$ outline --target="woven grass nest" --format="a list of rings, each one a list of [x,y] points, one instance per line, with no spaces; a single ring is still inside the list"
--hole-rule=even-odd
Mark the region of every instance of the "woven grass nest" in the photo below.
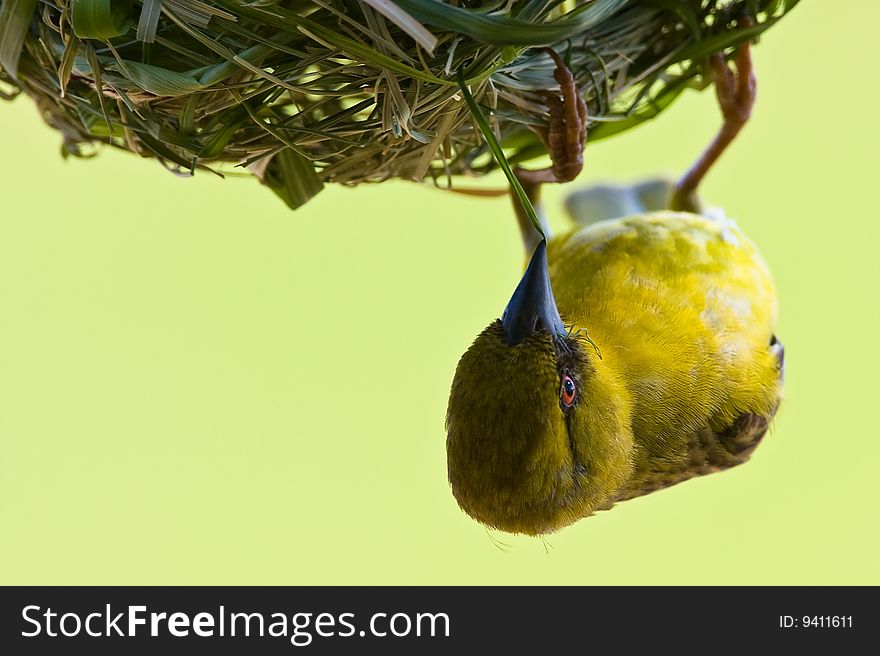
[[[45,120],[63,134],[63,155],[90,156],[103,143],[157,160],[175,173],[189,175],[202,168],[221,174],[248,169],[292,207],[302,206],[327,183],[356,184],[404,177],[452,187],[456,176],[484,174],[497,166],[460,92],[458,72],[482,108],[512,164],[546,154],[544,146],[529,126],[546,124],[546,109],[534,91],[555,88],[552,61],[541,47],[550,45],[563,56],[589,103],[591,141],[626,130],[664,110],[686,86],[706,86],[705,57],[757,36],[784,16],[798,0],[309,0],[0,0],[0,93],[8,99],[22,92],[33,98]]]

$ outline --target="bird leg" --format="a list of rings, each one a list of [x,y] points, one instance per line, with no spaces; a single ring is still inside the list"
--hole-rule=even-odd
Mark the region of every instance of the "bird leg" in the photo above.
[[[700,209],[700,204],[695,191],[706,174],[738,134],[750,117],[756,96],[756,82],[752,64],[749,42],[745,42],[739,45],[734,60],[735,72],[731,70],[723,54],[718,52],[710,58],[716,93],[723,118],[723,123],[718,133],[708,147],[679,181],[676,186],[670,202],[670,209],[698,213]],[[750,19],[740,19],[748,27],[751,23]]]
[[[587,106],[576,85],[574,77],[557,52],[545,47],[545,52],[552,58],[556,65],[554,76],[559,85],[559,92],[543,90],[537,92],[548,107],[548,127],[532,126],[532,130],[538,134],[544,144],[551,159],[551,166],[543,169],[530,170],[517,167],[514,172],[537,212],[543,229],[548,233],[540,204],[540,186],[545,183],[567,182],[572,180],[581,172],[583,165],[583,151],[586,140]],[[541,238],[535,230],[518,200],[514,198],[514,205],[527,254],[530,255]]]

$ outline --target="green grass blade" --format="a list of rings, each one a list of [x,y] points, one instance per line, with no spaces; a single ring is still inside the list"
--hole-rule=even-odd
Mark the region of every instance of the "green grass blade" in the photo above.
[[[296,209],[306,203],[323,189],[323,183],[309,160],[299,153],[287,147],[275,155],[269,164],[262,181],[292,209]]]
[[[438,41],[436,37],[422,25],[400,7],[398,3],[391,0],[362,0],[398,26],[432,55]]]
[[[780,20],[781,16],[779,16],[751,26],[725,32],[705,39],[682,49],[670,63],[681,61],[700,59],[738,44],[755,38]]]
[[[58,72],[59,85],[62,98],[66,93],[66,89],[70,79],[74,63],[80,48],[80,39],[74,34],[70,34],[60,61]]]
[[[457,74],[457,81],[467,104],[489,147],[495,159],[503,171],[515,193],[516,197],[536,231],[546,240],[546,236],[541,226],[540,222],[532,205],[522,186],[510,167],[502,147],[495,135],[484,114],[468,88],[463,74],[460,69]]]
[[[200,82],[191,76],[173,71],[160,67],[128,60],[122,60],[106,66],[110,69],[120,69],[130,81],[145,91],[161,97],[179,97],[200,91],[205,87]]]
[[[242,128],[248,117],[247,112],[240,108],[235,110],[225,113],[221,126],[211,137],[203,147],[199,151],[197,156],[201,159],[212,159],[220,155],[226,147],[236,132]]]
[[[13,79],[17,79],[18,65],[25,38],[27,34],[30,22],[37,4],[37,0],[4,0],[0,6],[0,64]]]
[[[161,4],[161,0],[144,0],[138,23],[136,36],[138,40],[147,43],[153,43],[155,40],[157,28],[160,16]]]
[[[699,20],[696,15],[692,6],[677,0],[651,0],[651,3],[659,7],[676,14],[687,28],[695,39],[700,39],[702,35],[702,31]]]
[[[88,65],[95,81],[96,95],[100,111],[104,119],[107,126],[108,134],[112,134],[113,130],[112,125],[113,124],[108,113],[107,102],[104,96],[103,91],[104,84],[102,80],[103,74],[97,55],[91,42],[86,42],[86,53]]]
[[[589,5],[585,5],[552,22],[537,23],[501,15],[487,15],[436,0],[395,0],[396,3],[416,18],[427,24],[453,32],[465,34],[484,43],[507,46],[549,46],[580,34],[597,25],[627,5],[632,0],[597,0]]]
[[[628,116],[618,121],[605,121],[593,125],[590,130],[590,141],[595,142],[607,138],[630,129],[657,116],[671,104],[681,93],[686,87],[685,83],[665,90],[663,94],[649,102]]]
[[[131,24],[131,0],[71,0],[71,21],[75,34],[81,39],[107,39],[127,33]]]

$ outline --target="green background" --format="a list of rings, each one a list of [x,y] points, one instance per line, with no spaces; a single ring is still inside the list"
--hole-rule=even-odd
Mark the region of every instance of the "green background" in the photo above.
[[[776,277],[782,304],[779,329],[788,357],[786,398],[772,432],[749,464],[622,504],[542,540],[493,533],[511,548],[504,550],[456,507],[445,478],[444,413],[455,364],[477,333],[501,312],[518,278],[522,256],[509,202],[462,197],[404,182],[328,190],[294,214],[252,180],[177,179],[153,162],[109,151],[90,161],[61,161],[59,136],[43,125],[28,98],[0,105],[0,329],[0,582],[10,584],[880,584],[877,471],[880,466],[876,390],[880,333],[876,117],[880,80],[864,53],[880,17],[876,4],[803,2],[755,48],[760,93],[753,121],[704,186],[704,198],[725,208],[760,246]],[[719,123],[713,94],[690,92],[665,115],[643,128],[588,148],[586,172],[571,186],[546,190],[553,225],[565,227],[560,202],[567,190],[598,180],[626,180],[685,169]]]

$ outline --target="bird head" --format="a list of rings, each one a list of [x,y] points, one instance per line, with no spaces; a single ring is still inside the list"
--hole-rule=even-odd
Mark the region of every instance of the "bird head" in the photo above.
[[[551,532],[588,515],[608,502],[632,469],[632,443],[625,389],[581,335],[565,329],[552,292],[545,241],[540,242],[501,319],[493,321],[460,359],[451,389],[447,415],[447,449],[449,482],[460,507],[478,521],[508,532],[535,535]]]

